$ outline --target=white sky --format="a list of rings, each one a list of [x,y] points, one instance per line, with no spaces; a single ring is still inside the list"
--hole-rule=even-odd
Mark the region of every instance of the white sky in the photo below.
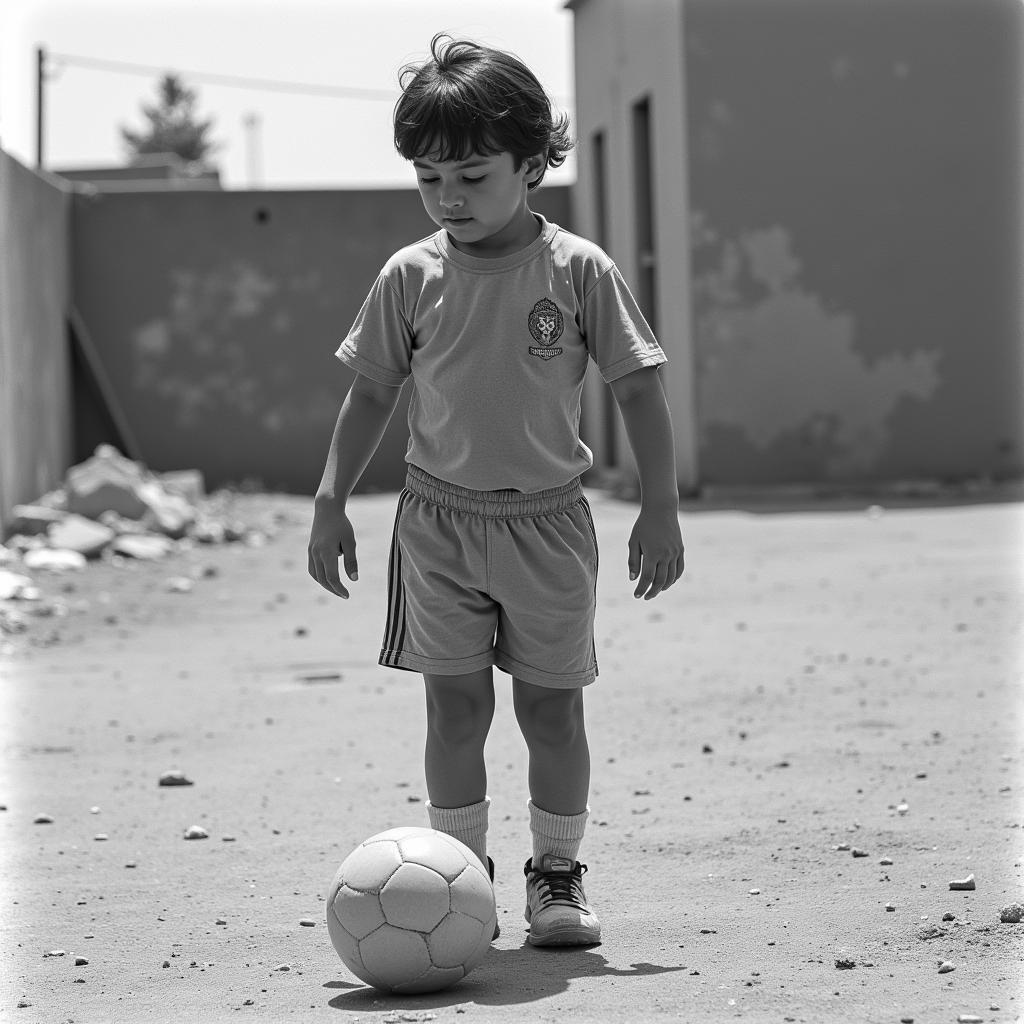
[[[356,186],[413,186],[413,174],[392,147],[391,100],[333,98],[246,89],[189,78],[190,71],[313,84],[387,90],[397,99],[397,71],[404,62],[425,57],[432,34],[444,30],[515,52],[533,69],[559,108],[573,112],[572,17],[561,0],[4,0],[0,5],[0,146],[27,165],[35,166],[35,47],[41,45],[50,53],[122,61],[181,71],[187,83],[198,90],[198,116],[214,119],[213,137],[224,145],[215,156],[225,187],[306,188]],[[145,75],[67,65],[55,68],[46,85],[45,164],[50,168],[123,164],[119,125],[142,128],[141,103],[155,101],[159,70]],[[547,176],[548,183],[569,183],[576,176],[572,158]],[[255,133],[244,127],[248,114],[259,118]]]

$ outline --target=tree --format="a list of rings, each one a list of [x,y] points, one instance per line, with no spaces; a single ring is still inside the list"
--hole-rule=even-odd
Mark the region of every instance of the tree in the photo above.
[[[131,158],[154,153],[174,153],[187,162],[206,163],[206,158],[219,146],[207,137],[213,125],[213,120],[197,120],[195,110],[197,96],[195,90],[187,88],[177,74],[167,73],[158,83],[159,105],[143,105],[143,114],[149,125],[143,132],[136,132],[124,126],[120,128],[121,135]]]

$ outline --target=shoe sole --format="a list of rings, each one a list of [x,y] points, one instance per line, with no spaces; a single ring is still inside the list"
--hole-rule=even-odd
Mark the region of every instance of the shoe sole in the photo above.
[[[544,936],[534,936],[531,932],[526,936],[529,944],[539,947],[566,946],[587,946],[601,944],[600,933],[595,936],[593,932],[583,929],[565,929],[552,932]]]

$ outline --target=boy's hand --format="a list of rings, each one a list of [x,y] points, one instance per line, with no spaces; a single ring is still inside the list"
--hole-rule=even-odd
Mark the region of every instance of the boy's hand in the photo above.
[[[308,572],[323,588],[346,600],[350,594],[341,581],[338,565],[339,559],[342,555],[346,575],[355,582],[358,576],[354,530],[345,512],[344,506],[331,499],[317,498],[314,504],[314,516],[308,548]]]
[[[649,600],[676,582],[684,571],[684,547],[676,510],[655,511],[642,509],[631,532],[628,544],[628,568],[630,581],[639,578],[633,597]]]

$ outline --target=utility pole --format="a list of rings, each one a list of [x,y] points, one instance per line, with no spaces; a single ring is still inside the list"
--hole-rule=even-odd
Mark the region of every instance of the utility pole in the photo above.
[[[44,165],[45,113],[45,89],[46,55],[44,47],[36,47],[36,167],[42,171]]]

